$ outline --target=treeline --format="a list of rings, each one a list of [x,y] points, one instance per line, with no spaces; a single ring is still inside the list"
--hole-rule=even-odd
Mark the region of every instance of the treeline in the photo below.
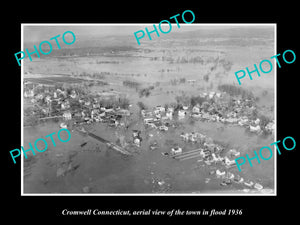
[[[123,80],[123,85],[131,88],[138,88],[140,85],[140,83],[134,81],[126,80],[124,82]]]
[[[73,48],[69,46],[65,48],[61,49],[53,49],[51,53],[48,57],[75,57],[94,56],[100,56],[109,54],[113,54],[117,55],[121,54],[124,55],[123,51],[124,52],[128,52],[137,51],[138,49],[132,46],[123,46],[119,45],[121,46],[111,46],[93,47],[89,47]],[[30,46],[31,47],[28,47],[29,52],[33,52],[34,48]],[[41,58],[46,57],[42,54],[39,54]],[[37,58],[37,54],[34,54],[31,56]]]
[[[224,84],[222,85],[218,85],[218,88],[220,91],[228,93],[231,96],[242,96],[242,98],[247,99],[254,99],[254,96],[252,92],[244,89],[240,87],[235,86],[230,84]]]
[[[186,82],[186,78],[181,78],[177,79],[171,79],[170,81],[171,85],[175,85],[185,83]]]
[[[104,79],[105,77],[105,75],[109,75],[109,73],[107,72],[100,72],[88,73],[84,71],[85,72],[81,72],[81,73],[77,75],[80,77],[87,77],[100,79]],[[72,75],[74,75],[73,73]]]
[[[140,98],[146,96],[144,97],[148,97],[151,93],[151,90],[155,89],[154,88],[154,86],[152,85],[146,88],[140,89],[139,92],[139,96]]]

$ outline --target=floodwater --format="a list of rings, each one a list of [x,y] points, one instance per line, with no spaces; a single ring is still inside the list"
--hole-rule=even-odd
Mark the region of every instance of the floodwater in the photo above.
[[[129,97],[133,113],[131,127],[127,130],[111,128],[99,122],[89,126],[89,130],[99,136],[115,143],[120,136],[125,136],[125,141],[132,141],[132,129],[142,130],[142,144],[140,148],[132,148],[133,156],[127,156],[121,155],[93,138],[82,135],[70,128],[72,136],[69,142],[61,143],[54,134],[55,148],[51,143],[50,138],[46,138],[48,142],[48,149],[44,152],[37,152],[35,156],[30,155],[24,164],[24,193],[113,193],[242,193],[246,186],[234,183],[226,186],[220,186],[222,180],[210,173],[217,169],[229,171],[236,175],[242,176],[245,181],[251,181],[259,183],[266,189],[274,189],[274,157],[267,161],[262,160],[259,165],[254,159],[252,168],[247,162],[239,173],[236,166],[228,169],[221,166],[207,165],[194,159],[177,161],[161,153],[168,152],[176,143],[186,151],[198,148],[197,145],[183,143],[179,136],[181,132],[199,132],[211,138],[215,141],[225,146],[227,150],[234,148],[241,152],[241,157],[247,154],[251,157],[254,150],[258,151],[262,146],[268,146],[276,140],[271,136],[263,137],[247,133],[243,127],[218,123],[199,122],[191,123],[187,120],[183,120],[179,128],[171,128],[165,133],[155,130],[145,129],[138,116],[136,103],[140,101],[150,108],[168,103],[176,102],[175,97],[184,94],[191,96],[206,91],[218,91],[218,84],[236,84],[235,71],[243,69],[268,58],[273,55],[274,49],[273,42],[266,38],[267,44],[255,45],[250,42],[246,46],[236,45],[232,39],[229,45],[216,45],[213,41],[211,45],[205,43],[192,45],[189,39],[177,39],[179,43],[169,44],[164,41],[151,41],[145,46],[152,51],[127,52],[125,56],[118,52],[107,56],[67,58],[63,59],[50,58],[35,60],[31,62],[24,60],[25,68],[31,74],[71,74],[78,75],[82,73],[108,72],[104,79],[109,85],[91,87],[91,92],[117,90]],[[251,88],[255,95],[261,97],[258,110],[266,115],[275,113],[268,108],[274,105],[274,71],[265,76],[255,77],[252,81],[247,78],[242,80],[244,87]],[[172,64],[161,58],[170,56],[174,59],[200,56],[205,58],[212,57],[214,60],[219,57],[233,63],[232,68],[226,72],[222,66],[209,74],[209,82],[204,82],[203,78],[211,68],[212,64],[174,63]],[[28,150],[28,142],[34,143],[37,138],[43,138],[51,133],[59,131],[59,122],[48,122],[34,127],[24,128],[24,148]],[[138,82],[145,87],[159,83],[147,98],[140,98],[135,90],[122,85],[123,80],[130,80]],[[182,84],[175,86],[171,84],[171,80],[182,78],[197,80],[196,85]],[[155,150],[149,150],[149,143],[156,140],[159,147]],[[261,96],[261,92],[268,89],[268,96]],[[119,63],[97,63],[97,61],[112,61]],[[152,61],[153,56],[161,59]],[[196,38],[205,42],[206,39]],[[41,150],[44,146],[38,146]]]
[[[48,149],[44,152],[37,152],[35,156],[30,156],[31,161],[25,163],[24,184],[24,193],[82,193],[84,187],[89,187],[89,193],[195,193],[211,193],[226,192],[237,193],[246,188],[244,185],[234,183],[227,186],[220,186],[221,180],[214,175],[210,175],[210,171],[219,169],[224,171],[225,167],[213,165],[209,166],[202,162],[197,162],[197,158],[183,161],[178,161],[160,153],[169,152],[173,144],[179,144],[185,151],[196,149],[196,145],[183,143],[179,136],[181,132],[200,132],[219,142],[224,143],[241,151],[241,157],[247,150],[249,154],[249,148],[258,151],[260,146],[266,146],[273,142],[271,137],[261,139],[255,135],[245,134],[245,128],[224,124],[198,121],[191,125],[184,120],[180,129],[171,128],[165,133],[155,130],[145,130],[140,123],[135,123],[132,128],[141,128],[143,141],[140,148],[132,149],[133,156],[125,156],[118,153],[91,137],[82,135],[70,128],[71,138],[69,142],[61,143],[54,134],[55,148],[51,143],[50,138],[45,138],[48,142]],[[240,173],[236,167],[225,170],[240,175],[245,179],[262,184],[265,188],[274,189],[274,158],[268,161],[264,161],[259,164],[253,161],[254,167],[244,165]],[[34,127],[24,128],[24,148],[28,149],[28,142],[34,143],[37,138],[42,138],[51,133],[59,131],[59,123],[48,122]],[[130,140],[132,134],[131,129],[127,131],[108,127],[100,122],[88,127],[91,132],[115,143],[115,136],[124,135],[126,141]],[[158,142],[159,148],[155,150],[149,150],[149,143],[154,140]],[[61,133],[63,140],[67,139],[67,134]],[[39,149],[45,148],[40,143]],[[87,144],[81,147],[83,143]]]

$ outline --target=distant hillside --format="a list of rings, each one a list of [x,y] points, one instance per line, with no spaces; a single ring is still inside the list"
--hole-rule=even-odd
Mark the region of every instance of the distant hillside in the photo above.
[[[160,42],[160,46],[171,47],[174,45],[181,45],[183,41],[186,46],[200,45],[233,45],[240,46],[263,45],[273,45],[274,39],[274,29],[270,26],[230,26],[220,26],[216,27],[212,26],[202,26],[195,25],[195,30],[189,31],[180,30],[181,28],[174,27],[173,30],[178,29],[177,31],[166,34],[162,34],[150,41],[146,35],[141,46],[137,45],[136,41],[132,33],[121,35],[120,34],[116,35],[112,34],[104,36],[93,34],[94,35],[89,35],[82,33],[77,33],[75,43],[71,45],[65,45],[61,39],[58,39],[62,49],[58,51],[54,39],[53,42],[53,51],[50,56],[62,56],[79,55],[83,56],[89,54],[95,55],[109,52],[132,51],[137,51],[149,45],[155,45]],[[34,51],[33,47],[34,43],[38,47],[39,44],[37,36],[41,36],[41,32],[47,30],[44,28],[39,28],[42,30],[35,30],[31,37],[28,33],[24,36],[24,48],[28,48],[30,51]],[[47,32],[48,37],[53,37],[55,32],[51,30]],[[43,49],[47,52],[47,45],[43,45]],[[66,30],[69,28],[62,27],[58,30]],[[156,35],[153,32],[152,35]]]

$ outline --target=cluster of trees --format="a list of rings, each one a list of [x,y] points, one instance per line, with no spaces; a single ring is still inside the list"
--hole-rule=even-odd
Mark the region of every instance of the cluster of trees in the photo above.
[[[96,64],[118,64],[121,62],[117,61],[106,61],[96,60]]]
[[[125,86],[132,88],[136,88],[137,89],[140,85],[140,83],[133,81],[128,80],[124,80],[122,84]]]
[[[115,108],[119,107],[123,109],[128,109],[130,104],[130,102],[128,98],[124,97],[119,97],[121,98],[113,99],[101,99],[100,98],[99,103],[102,107],[109,108]]]
[[[228,93],[231,96],[242,96],[243,99],[254,99],[254,96],[252,92],[244,89],[242,87],[238,87],[234,85],[228,84],[224,84],[222,85],[218,85],[218,88],[220,91]]]
[[[203,76],[203,80],[207,82],[209,81],[209,74],[207,74]]]
[[[219,64],[221,64],[226,72],[230,71],[231,68],[233,64],[231,61],[227,61],[224,59],[220,59],[219,62]]]
[[[170,81],[171,85],[175,85],[185,83],[186,82],[186,78],[181,78],[177,79],[171,79]]]
[[[170,57],[165,58],[165,60],[172,64],[173,63],[178,63],[176,64],[183,63],[194,63],[192,64],[198,63],[203,64],[205,62],[203,58],[200,56],[193,57],[185,56],[178,56],[176,60]]]
[[[78,74],[78,76],[83,77],[88,77],[98,79],[105,79],[105,75],[109,75],[111,73],[107,72],[95,72],[91,74],[84,71],[85,72],[80,72],[82,73]]]
[[[151,93],[151,90],[155,89],[154,88],[154,86],[152,85],[146,88],[140,89],[139,92],[139,96],[140,98],[146,96],[144,97],[148,97]]]

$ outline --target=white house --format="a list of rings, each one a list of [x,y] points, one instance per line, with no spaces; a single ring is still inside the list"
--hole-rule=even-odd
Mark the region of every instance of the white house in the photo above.
[[[70,97],[74,99],[75,97],[76,99],[77,95],[75,91],[73,90],[70,96]]]
[[[63,118],[66,120],[71,120],[72,118],[71,112],[67,111],[63,113]]]
[[[156,106],[156,110],[159,110],[161,112],[165,112],[165,108],[159,105],[160,106]]]
[[[90,101],[86,101],[84,104],[86,106],[88,106],[92,103]]]
[[[61,109],[66,109],[70,108],[69,102],[68,101],[64,101],[66,102],[61,103]]]
[[[250,132],[260,132],[261,130],[260,126],[258,125],[255,127],[250,125],[249,129],[250,127]]]
[[[185,117],[186,113],[184,110],[179,110],[178,113],[178,117],[183,118]]]
[[[50,104],[52,100],[51,101],[51,96],[47,95],[45,98],[46,103],[49,104]]]
[[[209,94],[209,98],[212,99],[214,97],[215,93],[216,92],[210,92]]]
[[[183,106],[183,108],[182,106],[183,110],[188,110],[189,107],[187,106]]]
[[[195,105],[192,109],[192,113],[200,113],[200,108],[196,106]]]
[[[174,108],[172,107],[168,107],[168,110],[166,111],[171,112],[173,113],[174,112]]]
[[[67,125],[65,123],[61,123],[60,126],[62,128],[67,128]]]
[[[25,97],[29,97],[27,98],[32,97],[34,96],[34,91],[32,90],[28,91],[25,91],[24,96]]]
[[[221,97],[221,93],[217,92],[216,95],[216,97],[220,98]]]
[[[94,110],[96,108],[100,108],[100,104],[99,103],[96,103],[94,104],[93,105]]]
[[[166,112],[166,117],[171,120],[173,116],[173,112],[169,111]]]
[[[182,153],[182,148],[178,147],[175,147],[171,149],[171,153],[174,155],[177,155]]]

